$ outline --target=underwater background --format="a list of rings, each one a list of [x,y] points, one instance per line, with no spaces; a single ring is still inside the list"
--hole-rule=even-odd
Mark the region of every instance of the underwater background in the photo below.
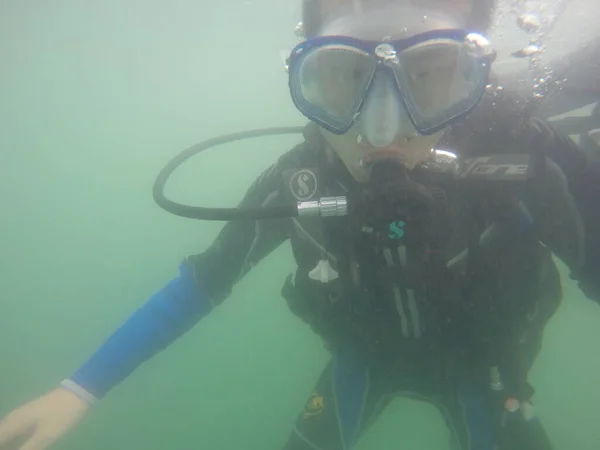
[[[188,255],[201,252],[211,243],[223,224],[187,220],[167,214],[152,202],[151,186],[160,168],[182,148],[218,135],[255,128],[306,123],[291,103],[281,56],[298,42],[292,31],[300,16],[300,3],[269,0],[214,2],[191,0],[0,0],[0,415],[56,386],[84,361],[147,298],[177,274],[179,262]],[[280,449],[329,356],[318,338],[288,311],[280,292],[285,276],[295,268],[288,243],[283,245],[257,266],[236,286],[230,298],[182,339],[144,365],[98,404],[78,428],[52,448],[67,450],[136,449]],[[562,265],[565,295],[561,308],[547,327],[543,349],[531,373],[537,410],[557,450],[594,450],[600,448],[600,305],[584,298]],[[195,158],[176,173],[166,193],[182,202],[212,206],[234,206],[257,175],[278,156],[300,140],[300,136],[259,138],[215,148]],[[409,400],[396,399],[359,444],[359,450],[446,450],[449,433],[434,407]],[[508,12],[504,41],[521,38]],[[577,0],[581,11],[596,2]]]

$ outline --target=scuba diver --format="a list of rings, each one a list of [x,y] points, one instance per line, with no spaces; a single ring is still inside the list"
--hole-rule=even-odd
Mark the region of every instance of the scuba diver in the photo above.
[[[305,139],[255,179],[237,209],[212,211],[176,206],[155,190],[155,198],[163,208],[185,217],[228,220],[208,250],[184,259],[179,274],[128,319],[74,374],[53,391],[11,412],[0,424],[0,446],[24,437],[23,450],[45,449],[75,425],[94,404],[147,360],[176,340],[227,298],[235,284],[274,249],[289,239],[298,270],[285,281],[282,292],[292,312],[307,323],[323,340],[332,356],[286,443],[285,450],[350,450],[394,396],[406,396],[436,405],[451,430],[452,446],[465,450],[539,450],[552,448],[533,406],[533,389],[526,377],[540,349],[544,327],[561,302],[561,284],[552,253],[565,262],[587,297],[599,301],[600,219],[595,200],[600,192],[600,171],[574,142],[556,132],[546,123],[532,117],[510,93],[496,88],[490,74],[495,54],[485,36],[494,10],[494,0],[303,0],[302,39],[288,58],[289,87],[293,104],[310,120],[303,133]]]

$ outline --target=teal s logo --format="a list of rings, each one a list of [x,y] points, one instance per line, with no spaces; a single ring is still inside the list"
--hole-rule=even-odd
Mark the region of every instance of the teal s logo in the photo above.
[[[395,221],[390,224],[389,227],[388,232],[389,230],[388,237],[391,239],[399,239],[403,237],[405,233],[404,226],[405,228],[406,223],[402,221]]]

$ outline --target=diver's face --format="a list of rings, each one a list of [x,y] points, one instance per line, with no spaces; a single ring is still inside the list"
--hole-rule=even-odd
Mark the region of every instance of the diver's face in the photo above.
[[[387,7],[358,12],[349,11],[326,24],[321,35],[346,36],[362,40],[375,41],[402,39],[433,30],[456,28],[463,26],[456,18],[419,8],[392,5]],[[355,179],[361,182],[368,182],[369,164],[380,158],[393,158],[401,160],[405,166],[411,168],[430,157],[432,149],[440,137],[442,131],[426,136],[421,135],[409,124],[403,126],[403,131],[388,145],[376,147],[362,136],[358,121],[344,134],[338,135],[323,129],[323,133],[327,141],[343,162]],[[415,67],[427,68],[424,70],[418,69],[420,74],[435,78],[438,74],[434,67],[441,62],[442,55],[437,59],[433,53],[419,61],[414,61]],[[447,79],[431,79],[426,81],[432,88],[423,94],[435,98],[448,94],[449,88]],[[336,82],[344,82],[338,78]],[[423,99],[423,103],[427,103],[427,99]]]

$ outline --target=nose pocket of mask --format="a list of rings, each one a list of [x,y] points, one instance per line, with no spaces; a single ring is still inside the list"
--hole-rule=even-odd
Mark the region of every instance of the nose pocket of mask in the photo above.
[[[385,147],[389,145],[401,134],[409,132],[414,135],[414,129],[401,101],[395,82],[390,75],[378,71],[374,79],[360,114],[360,123],[363,136],[367,139],[369,143],[375,147]]]

